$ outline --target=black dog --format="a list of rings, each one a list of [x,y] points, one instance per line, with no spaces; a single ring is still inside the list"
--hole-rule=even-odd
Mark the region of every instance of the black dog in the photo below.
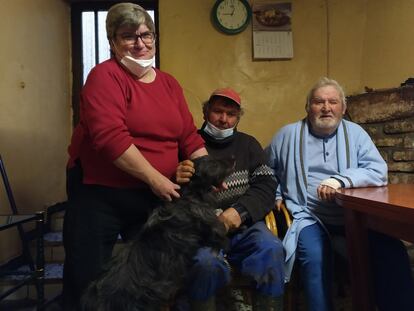
[[[87,311],[113,311],[118,310],[129,311],[140,311],[159,310],[170,303],[176,293],[183,285],[187,274],[192,264],[192,259],[200,247],[210,247],[217,250],[225,247],[226,237],[226,231],[224,225],[218,221],[215,211],[217,204],[211,186],[219,186],[228,175],[232,172],[233,162],[228,160],[218,160],[205,156],[195,160],[195,173],[188,184],[182,188],[181,198],[154,210],[136,238],[122,250],[120,254],[111,260],[108,270],[99,278],[90,285],[82,299],[82,310]]]

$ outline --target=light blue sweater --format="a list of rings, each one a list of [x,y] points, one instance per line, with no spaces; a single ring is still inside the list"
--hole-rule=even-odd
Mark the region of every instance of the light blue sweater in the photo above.
[[[265,149],[269,159],[269,165],[274,171],[279,181],[279,185],[276,194],[276,199],[283,199],[293,218],[293,222],[285,236],[283,242],[286,252],[286,264],[285,269],[286,281],[289,280],[295,258],[295,252],[299,234],[302,229],[320,220],[309,209],[307,205],[308,165],[307,141],[309,133],[309,128],[306,119],[283,127],[273,138],[271,144]],[[342,181],[346,188],[374,186],[382,186],[387,184],[387,166],[367,133],[358,124],[343,119],[337,130],[337,152],[339,175],[334,171],[332,176]]]

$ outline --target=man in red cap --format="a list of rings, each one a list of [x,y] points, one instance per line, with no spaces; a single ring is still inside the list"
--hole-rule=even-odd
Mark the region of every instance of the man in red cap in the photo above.
[[[263,220],[265,216],[274,206],[274,194],[277,184],[273,172],[267,164],[264,152],[258,141],[250,135],[237,131],[237,126],[243,113],[239,94],[230,88],[222,88],[214,91],[207,102],[203,106],[204,122],[199,132],[205,141],[207,150],[211,156],[219,158],[233,157],[235,161],[235,172],[226,179],[227,188],[220,190],[217,195],[222,211],[219,217],[229,231],[230,246],[226,253],[216,254],[209,249],[201,249],[194,259],[195,263],[191,271],[191,284],[188,290],[188,296],[190,297],[192,310],[215,310],[215,292],[230,282],[230,270],[229,263],[244,275],[253,278],[256,291],[253,297],[253,310],[270,311],[281,309],[284,286],[284,274],[283,270],[284,254],[282,243],[267,228]],[[183,161],[177,170],[177,182],[187,182],[194,172],[191,161]]]

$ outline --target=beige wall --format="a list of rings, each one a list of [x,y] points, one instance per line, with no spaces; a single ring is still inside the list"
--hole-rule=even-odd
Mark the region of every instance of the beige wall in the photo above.
[[[46,206],[64,199],[64,170],[66,159],[66,147],[70,133],[70,8],[63,0],[0,0],[1,7],[0,16],[0,152],[5,162],[18,207],[21,213],[42,210]],[[4,257],[6,252],[13,252],[8,246],[13,244],[13,240],[2,233],[0,237],[0,262]],[[9,213],[10,209],[5,199],[3,186],[0,182],[0,214]]]
[[[250,25],[242,34],[231,36],[224,35],[215,30],[210,21],[210,12],[215,0],[200,0],[196,1],[178,0],[172,1],[160,0],[161,65],[162,69],[173,74],[182,84],[189,104],[198,124],[202,122],[200,105],[215,87],[231,86],[241,93],[243,104],[246,111],[239,128],[256,136],[263,145],[268,144],[274,132],[286,123],[296,120],[304,116],[304,100],[308,89],[319,77],[327,75],[341,82],[349,94],[361,92],[365,85],[375,88],[394,87],[414,73],[413,68],[414,43],[411,35],[414,16],[414,2],[410,0],[326,0],[292,0],[294,59],[279,61],[252,61],[252,33]]]
[[[375,88],[393,87],[414,74],[413,64],[414,46],[412,35],[414,20],[414,0],[292,0],[294,59],[281,61],[252,61],[251,44],[251,25],[240,35],[228,36],[215,31],[210,21],[210,12],[215,0],[159,0],[160,20],[161,69],[173,74],[183,86],[188,102],[198,125],[202,123],[201,104],[216,87],[231,86],[241,93],[246,113],[239,128],[256,136],[263,145],[267,144],[275,131],[285,124],[304,116],[304,100],[307,90],[319,76],[329,75],[342,83],[349,94],[361,92],[364,86]],[[0,0],[0,41],[2,46],[0,53],[0,153],[5,160],[17,203],[22,212],[34,211],[64,199],[64,168],[66,160],[66,147],[69,141],[71,112],[70,107],[71,74],[70,61],[70,6],[63,0]],[[0,187],[0,213],[8,212],[2,187]],[[0,240],[0,254],[3,246],[13,242]]]
[[[397,86],[409,77],[414,77],[414,40],[412,31],[414,23],[414,1],[410,0],[383,0],[379,1],[371,0],[367,12],[367,19],[366,28],[363,45],[363,56],[360,69],[363,85],[375,88],[386,88]]]

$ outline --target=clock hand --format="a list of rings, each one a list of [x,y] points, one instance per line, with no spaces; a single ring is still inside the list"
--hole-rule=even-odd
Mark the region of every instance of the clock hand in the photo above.
[[[221,15],[226,15],[233,16],[235,10],[234,7],[233,8],[232,12],[221,13],[223,14]]]

